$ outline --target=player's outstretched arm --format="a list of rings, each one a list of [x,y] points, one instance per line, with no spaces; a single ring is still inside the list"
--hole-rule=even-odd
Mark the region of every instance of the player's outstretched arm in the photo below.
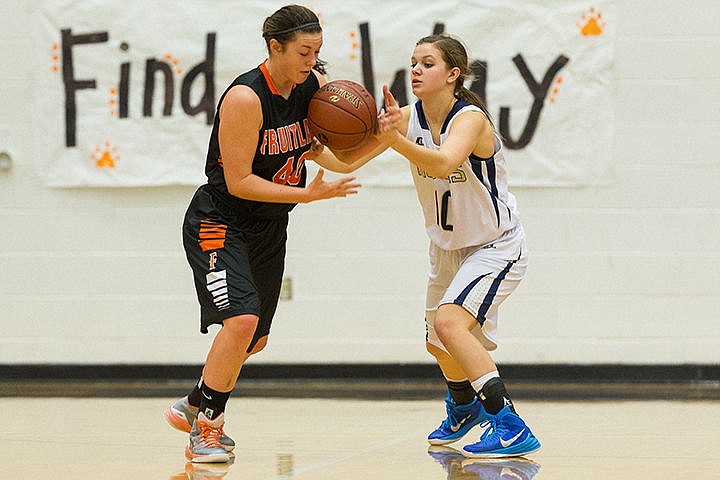
[[[313,146],[308,157],[324,168],[337,173],[349,173],[354,171],[361,167],[387,149],[387,145],[382,144],[372,137],[370,139],[354,150],[334,152],[321,144],[315,139],[313,139]]]
[[[315,177],[303,190],[306,199],[301,202],[306,203],[318,200],[340,197],[345,197],[353,194],[357,194],[361,184],[357,183],[355,177],[343,177],[335,181],[327,182],[323,180],[324,170],[320,169]]]

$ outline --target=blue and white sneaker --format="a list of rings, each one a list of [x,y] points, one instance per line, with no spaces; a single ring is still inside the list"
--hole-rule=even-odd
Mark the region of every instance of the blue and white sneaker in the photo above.
[[[431,445],[428,449],[428,455],[440,464],[448,474],[448,478],[459,478],[462,473],[462,465],[463,461],[467,460],[461,452],[451,447]]]
[[[462,463],[463,472],[476,475],[474,478],[485,480],[499,480],[503,479],[532,480],[540,470],[541,465],[531,460],[520,457],[518,458],[490,459],[484,458],[467,458]]]
[[[533,435],[530,429],[520,417],[509,409],[506,405],[502,410],[495,415],[487,414],[490,423],[490,427],[481,436],[478,442],[463,447],[464,456],[478,458],[492,458],[522,456],[539,450],[541,445],[537,438]]]
[[[476,398],[469,404],[465,405],[457,405],[449,395],[445,400],[446,405],[447,417],[436,430],[433,431],[428,437],[428,442],[432,445],[442,445],[454,442],[466,435],[473,427],[483,422],[487,421],[487,414],[483,407],[481,402]]]

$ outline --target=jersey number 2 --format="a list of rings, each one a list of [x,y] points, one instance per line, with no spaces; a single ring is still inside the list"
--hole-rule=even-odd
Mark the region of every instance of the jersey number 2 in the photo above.
[[[449,202],[451,194],[450,190],[443,192],[442,197],[439,202],[438,195],[438,191],[435,192],[436,208],[436,219],[437,223],[443,230],[448,231],[453,231],[453,225],[448,223],[448,216]]]

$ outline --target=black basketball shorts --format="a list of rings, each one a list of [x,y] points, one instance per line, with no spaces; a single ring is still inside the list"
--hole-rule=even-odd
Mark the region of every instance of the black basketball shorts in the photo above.
[[[222,324],[225,319],[238,315],[251,314],[259,317],[259,322],[248,352],[253,348],[259,339],[269,334],[271,323],[277,307],[283,275],[286,249],[288,215],[270,219],[252,219],[235,217],[208,192],[205,187],[200,187],[194,196],[187,210],[183,225],[183,242],[187,258],[193,273],[195,286],[200,306],[200,331],[207,334],[209,325]]]

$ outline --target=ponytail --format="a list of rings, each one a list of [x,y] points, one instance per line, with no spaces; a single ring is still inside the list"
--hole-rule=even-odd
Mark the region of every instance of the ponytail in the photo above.
[[[461,71],[455,83],[454,96],[459,99],[476,106],[481,109],[495,130],[494,123],[485,103],[478,95],[464,86],[465,80],[472,72],[469,66],[467,51],[464,46],[458,39],[446,34],[434,34],[421,38],[417,43],[417,45],[429,43],[435,46],[440,52],[446,64],[451,68],[457,68]]]
[[[454,92],[455,97],[468,103],[477,106],[483,112],[494,129],[496,128],[487,107],[479,95],[465,87],[462,81],[463,74],[458,79],[456,83],[455,94]]]

